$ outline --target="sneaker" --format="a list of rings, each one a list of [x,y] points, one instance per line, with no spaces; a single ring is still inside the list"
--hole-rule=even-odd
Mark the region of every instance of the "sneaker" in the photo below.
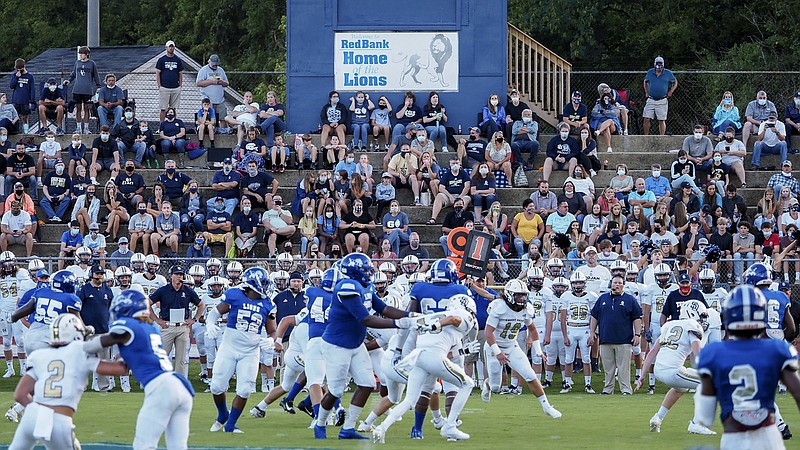
[[[91,184],[95,185],[99,185],[99,182],[95,179],[97,178],[92,177],[90,181],[91,181]]]
[[[511,394],[516,395],[521,395],[523,392],[523,387],[521,386],[516,386],[513,390],[512,388]]]
[[[553,382],[546,380],[541,383],[543,388],[546,389],[551,387]]]
[[[373,432],[376,428],[372,425],[366,424],[366,422],[362,420],[357,428],[358,433],[359,432]]]
[[[710,435],[716,435],[717,433],[711,430],[706,427],[696,423],[690,420],[688,428],[688,432],[691,434]]]
[[[384,151],[388,151],[390,147],[388,144],[385,144],[384,147]]]
[[[651,386],[649,386],[647,392],[648,395],[653,395],[655,392],[655,386],[653,385]]]
[[[81,128],[81,124],[79,123],[76,128],[74,132],[71,134],[81,134],[82,130]]]
[[[9,367],[3,376],[3,378],[10,378],[17,374],[16,373],[14,369]]]
[[[225,425],[215,420],[210,429],[210,432],[217,432],[223,429]]]
[[[296,413],[293,406],[293,402],[288,400],[285,398],[281,400],[280,405],[283,409],[286,412],[290,414],[296,414]]]
[[[302,412],[306,413],[309,417],[314,417],[314,414],[313,407],[309,406],[306,403],[302,402],[298,405],[298,409]]]
[[[597,174],[597,173],[594,169],[590,169],[590,175],[591,177],[595,177]]]
[[[435,429],[439,430],[443,428],[446,424],[447,422],[445,418],[441,416],[437,419],[438,418],[433,418],[431,421],[432,425],[433,424]]]
[[[365,440],[370,439],[358,433],[355,429],[351,428],[352,429],[344,429],[340,430],[338,437],[340,439]]]
[[[314,428],[314,438],[317,439],[325,439],[327,438],[326,433],[326,427],[322,426],[314,425],[313,430]]]
[[[46,132],[45,128],[39,128],[39,129],[36,133],[36,135],[41,136],[45,136]]]
[[[14,423],[18,423],[20,417],[16,410],[15,411],[12,405],[5,414],[5,418],[9,421]]]
[[[562,414],[552,406],[548,406],[544,408],[544,413],[549,416],[555,419],[559,418],[563,415]]]
[[[484,381],[481,387],[481,400],[485,403],[489,403],[490,399],[491,399],[492,393],[488,380],[484,380]]]
[[[562,383],[562,388],[560,391],[561,394],[565,394],[571,392],[571,390],[572,386],[568,383],[565,381],[563,382]]]
[[[57,136],[63,136],[65,134],[63,129],[61,128],[57,128],[55,132]]]
[[[423,434],[421,429],[417,429],[412,427],[410,434],[410,438],[413,439],[418,440],[422,440],[423,438]]]
[[[510,390],[507,386],[503,386],[498,394],[503,395],[509,394]]]
[[[785,386],[780,386],[777,394],[784,395],[787,393],[787,390]]]
[[[650,425],[650,431],[656,433],[660,433],[660,427],[662,423],[662,419],[656,414],[651,418],[649,423]]]
[[[378,426],[379,427],[375,427],[372,431],[372,439],[373,443],[385,443],[385,431],[382,427]]]
[[[123,393],[130,393],[131,391],[130,381],[122,380],[120,382],[121,388]]]
[[[445,438],[449,441],[458,441],[470,439],[470,435],[466,433],[459,430],[456,426],[452,425],[447,425],[440,430],[440,435]]]
[[[627,136],[628,134],[629,136],[629,133],[627,129],[623,130],[623,135]]]
[[[249,410],[250,414],[250,415],[255,418],[264,418],[265,416],[265,410],[263,410],[257,406],[255,406]]]
[[[237,427],[236,427],[232,430],[224,430],[225,433],[240,434],[244,434],[244,431],[243,431]]]
[[[89,128],[89,124],[87,123],[85,124],[84,125],[84,129],[82,134],[91,134],[91,132]]]
[[[613,151],[612,147],[607,147],[607,153],[613,153]]]
[[[596,393],[590,384],[586,384],[588,385],[585,385],[585,392],[589,394],[594,394]]]

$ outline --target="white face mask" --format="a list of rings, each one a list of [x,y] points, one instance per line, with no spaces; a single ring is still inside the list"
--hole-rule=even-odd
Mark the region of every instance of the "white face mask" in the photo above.
[[[320,176],[319,179],[319,181],[323,183],[327,182],[327,176]]]
[[[333,212],[326,212],[325,215],[326,218],[330,218],[329,219],[333,217]]]
[[[620,169],[616,171],[619,176],[624,176],[626,172],[624,171],[626,170]]]
[[[564,131],[560,132],[560,137],[563,139],[567,139],[569,135],[569,132],[567,131]]]
[[[497,101],[499,100],[494,99],[493,98],[490,102],[492,106],[497,106],[499,102]]]
[[[48,85],[48,89],[51,91],[49,92],[55,92],[55,91],[57,88],[57,86],[51,85],[49,87]]]
[[[683,158],[682,158],[678,160],[680,164],[685,164],[687,163],[687,159]]]
[[[720,156],[716,156],[714,157],[713,158],[714,162],[718,163],[722,161],[722,157]]]
[[[652,172],[652,176],[653,178],[657,178],[659,177],[661,173],[660,170],[653,170]]]
[[[765,106],[767,101],[766,99],[758,99],[757,101],[758,105],[763,106]]]
[[[583,132],[581,134],[581,138],[584,139],[588,139],[589,135],[589,133]]]
[[[306,217],[311,217],[313,216],[313,212],[309,211],[305,213]]]
[[[55,137],[48,136],[47,138],[46,136],[46,141],[50,142],[54,142],[55,141]]]
[[[696,132],[694,134],[694,138],[699,141],[702,137],[702,133]]]
[[[397,206],[394,206],[390,207],[390,212],[394,215],[396,215],[399,211],[399,207]]]
[[[482,176],[486,176],[487,175],[489,171],[488,168],[480,168],[479,171]]]
[[[73,140],[72,142],[73,146],[77,148],[78,147],[80,147],[81,143],[82,142],[78,140],[78,141]]]

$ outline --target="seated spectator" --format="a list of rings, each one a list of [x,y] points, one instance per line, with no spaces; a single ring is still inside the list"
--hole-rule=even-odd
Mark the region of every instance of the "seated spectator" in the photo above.
[[[762,122],[758,129],[758,136],[754,146],[751,162],[751,170],[761,170],[760,159],[762,154],[780,154],[780,161],[787,161],[788,147],[787,145],[785,125],[781,122],[777,120],[777,113],[770,112],[767,120]]]
[[[182,156],[185,151],[186,143],[186,128],[184,122],[177,117],[175,108],[170,107],[166,111],[165,120],[159,125],[160,145],[161,153],[166,154],[174,150]]]
[[[396,191],[392,183],[392,175],[385,171],[382,175],[382,182],[378,184],[375,190],[375,199],[377,206],[377,217],[383,217],[383,210],[391,204],[396,197]]]
[[[382,132],[384,134],[385,140],[384,150],[389,150],[390,144],[392,141],[390,115],[392,111],[392,107],[386,95],[379,97],[378,103],[378,107],[372,110],[370,117],[370,123],[372,130],[373,142],[371,148],[372,151],[379,151],[379,137]]]
[[[290,154],[291,150],[284,142],[283,135],[278,135],[274,137],[274,144],[269,150],[272,172],[274,173],[278,172],[283,173],[287,165],[287,161],[291,162]],[[280,154],[279,162],[278,159],[278,155]]]
[[[575,191],[575,186],[572,181],[566,180],[564,187],[564,192],[558,196],[558,203],[565,202],[569,204],[569,213],[575,216],[577,221],[581,223],[587,210],[587,206],[584,200],[584,196]]]
[[[352,198],[351,193],[351,185],[350,180],[345,170],[342,170],[336,173],[336,178],[334,182],[335,204],[337,209],[337,213],[341,215],[349,211]]]
[[[155,140],[146,120],[140,120],[135,143],[134,149],[138,152],[139,145],[144,145],[144,153],[143,160],[146,164],[147,168],[156,167],[154,168],[159,168],[159,162],[156,156],[156,147]]]
[[[779,195],[781,190],[784,186],[789,188],[793,195],[796,197],[800,196],[800,182],[792,173],[792,161],[787,159],[782,162],[781,171],[771,176],[766,186],[773,189],[775,196]]]
[[[763,192],[762,196],[758,201],[756,207],[757,208],[756,215],[756,222],[759,218],[770,217],[770,221],[774,223],[777,230],[777,219],[773,219],[775,212],[777,203],[775,190],[768,186]]]
[[[592,138],[589,126],[584,124],[579,131],[580,141],[580,151],[577,155],[578,162],[584,169],[585,173],[590,173],[589,177],[594,177],[603,166],[597,155],[597,142]]]
[[[542,176],[544,180],[549,181],[552,170],[566,170],[570,173],[578,163],[577,156],[580,151],[580,146],[577,140],[569,136],[569,125],[563,122],[558,124],[557,128],[560,134],[553,137],[548,143],[546,152],[547,156],[544,163]]]
[[[82,143],[80,134],[73,134],[72,136],[71,145],[67,148],[69,159],[69,163],[68,170],[71,177],[75,176],[75,171],[77,166],[81,166],[88,169],[88,163],[85,155],[86,155],[87,150],[86,146]]]
[[[424,154],[429,153],[433,158],[435,164],[436,162],[434,142],[428,138],[427,130],[418,126],[416,134],[416,138],[410,143],[411,153],[417,158],[418,162]]]
[[[591,211],[591,207],[595,200],[595,186],[592,180],[587,175],[583,167],[577,165],[573,170],[569,177],[566,178],[564,185],[568,182],[572,183],[575,192],[579,193],[582,197],[585,205],[583,213]]]
[[[328,142],[328,136],[333,132],[338,138],[338,142],[343,144],[345,142],[346,128],[346,124],[348,120],[348,113],[346,107],[339,101],[340,97],[338,91],[331,91],[328,96],[329,99],[322,108],[320,114],[320,119],[322,126],[320,142],[324,143]],[[330,158],[328,162],[333,162]]]
[[[258,170],[257,165],[255,161],[251,161],[248,165],[247,174],[241,177],[242,194],[242,198],[246,197],[250,199],[251,205],[259,208],[272,209],[273,196],[277,194],[279,184],[276,179],[266,172]]]
[[[331,167],[339,167],[339,164],[345,163],[345,155],[348,150],[346,145],[341,141],[337,135],[335,135],[330,137],[330,142],[326,145],[323,146],[326,151],[326,155],[327,165]],[[348,164],[354,165],[354,161]],[[352,152],[353,156],[354,158],[354,153]],[[320,141],[324,143],[325,141]]]
[[[755,247],[755,237],[750,231],[751,228],[748,222],[743,221],[738,224],[738,233],[734,234],[733,239],[733,259],[735,283],[739,285],[742,281],[742,275],[754,260],[756,248]]]
[[[195,180],[191,180],[188,184],[188,189],[181,198],[180,211],[181,218],[180,223],[181,232],[187,234],[195,234],[202,233],[204,230],[206,211],[206,202],[199,190],[199,183]]]
[[[403,143],[400,148],[400,152],[396,155],[392,157],[388,164],[387,171],[392,176],[392,183],[396,189],[410,188],[413,192],[415,205],[420,205],[420,184],[416,175],[418,167],[416,158],[411,154],[410,145]],[[438,191],[433,191],[433,186],[431,186],[431,193],[435,196]]]
[[[359,162],[357,163],[355,173],[360,175],[363,181],[367,183],[369,188],[369,191],[372,192],[374,187],[375,181],[373,177],[373,166],[369,162],[369,158],[366,154],[362,154],[359,158]]]
[[[30,215],[22,209],[22,201],[11,201],[10,209],[4,213],[0,222],[0,251],[4,252],[8,250],[10,245],[24,245],[26,248],[26,256],[31,257],[33,248],[33,233],[32,228],[33,222]]]
[[[43,197],[40,203],[43,212],[44,212],[48,222],[55,223],[61,223],[71,203],[70,191],[72,186],[71,179],[65,172],[65,165],[63,161],[59,160],[55,165],[55,169],[46,174],[43,180]]]
[[[268,255],[277,255],[277,246],[290,239],[298,228],[293,225],[293,218],[289,210],[283,208],[283,202],[281,196],[275,194],[272,208],[265,211],[262,218],[262,223],[265,229],[265,240],[268,245]]]
[[[624,103],[619,91],[615,89],[611,89],[609,85],[605,83],[600,83],[597,88],[598,94],[600,97],[605,93],[611,94],[611,95],[620,111],[621,134],[628,135],[629,112],[627,107]]]
[[[599,235],[597,239],[598,241],[609,240],[612,244],[612,250],[618,253],[622,253],[621,243],[623,238],[620,236],[619,223],[612,221],[608,221],[605,228],[605,232]],[[630,251],[625,253],[629,254],[633,253],[639,249],[640,243],[638,240],[629,242]],[[636,250],[634,252],[634,245]]]
[[[350,147],[355,150],[367,151],[367,146],[369,131],[369,120],[371,111],[376,107],[369,98],[369,95],[362,91],[358,91],[355,96],[350,97],[349,113],[351,117],[351,121],[350,129],[353,136],[353,140]]]
[[[112,138],[115,139],[118,147],[119,155],[123,156],[125,151],[132,151],[136,153],[133,160],[135,168],[145,168],[142,164],[147,148],[147,143],[143,140],[137,140],[140,130],[140,125],[133,115],[133,109],[127,106],[124,113],[124,119],[115,125],[111,133]]]
[[[143,201],[143,196],[146,186],[143,178],[141,174],[135,172],[136,168],[135,162],[129,159],[125,162],[124,169],[124,173],[119,174],[114,181],[117,186],[122,197],[122,204],[129,212],[135,209],[139,202]]]
[[[499,98],[498,94],[494,93],[490,95],[487,105],[482,108],[482,119],[479,125],[483,136],[489,137],[494,136],[495,133],[504,129],[506,121],[506,113],[504,107],[499,104]]]
[[[339,241],[339,237],[338,233],[340,222],[341,222],[336,212],[336,208],[330,203],[326,203],[323,207],[323,212],[317,218],[317,235],[319,239],[320,252],[326,253],[328,249],[328,245]]]
[[[609,93],[603,93],[592,110],[589,125],[595,132],[598,137],[601,135],[605,138],[607,145],[607,152],[612,152],[611,139],[611,134],[620,134],[622,128],[619,120],[620,110],[613,96]]]
[[[114,74],[110,73],[105,76],[105,85],[98,90],[98,103],[97,112],[100,126],[114,127],[121,122],[123,114],[123,104],[125,100],[124,93],[120,87],[116,85],[116,78]],[[108,115],[113,115],[113,124],[109,124]]]
[[[493,134],[485,151],[485,163],[492,173],[496,170],[502,170],[505,174],[510,186],[513,179],[513,175],[511,162],[512,156],[511,146],[505,141],[502,130]]]
[[[600,206],[601,214],[605,215],[609,214],[612,205],[617,204],[620,202],[615,195],[614,189],[610,187],[606,187],[603,191],[602,195],[598,198],[597,202]]]
[[[692,253],[699,250],[700,239],[705,239],[705,243],[708,243],[706,236],[701,227],[700,219],[696,216],[692,216],[689,220],[689,228],[683,235],[681,241],[682,247],[687,258],[691,257]]]
[[[476,127],[469,127],[468,133],[469,135],[469,139],[460,138],[457,150],[457,154],[460,159],[465,162],[466,166],[476,170],[478,165],[485,161],[485,150],[488,145],[486,141],[480,138],[480,128]]]
[[[314,207],[309,205],[309,206],[304,207],[304,212],[298,223],[298,229],[300,233],[301,247],[301,254],[306,255],[307,253],[309,243],[313,243],[319,246],[319,239],[317,236],[317,220],[315,216],[315,211]]]
[[[58,87],[58,81],[52,77],[47,80],[47,84],[42,89],[39,99],[38,109],[39,115],[39,120],[41,124],[46,124],[48,114],[56,116],[56,134],[60,136],[64,134],[64,120],[66,103],[64,94],[62,89]]]
[[[717,192],[715,184],[711,183],[706,185],[704,190],[699,197],[700,208],[703,209],[703,205],[704,206],[708,205],[709,209],[712,209],[716,206],[722,206],[722,196]]]
[[[658,202],[670,196],[671,192],[670,181],[665,177],[661,177],[661,168],[660,164],[651,164],[651,177],[645,178],[645,185],[646,189],[654,194]]]
[[[570,126],[570,134],[578,135],[581,126],[588,123],[588,108],[582,101],[582,95],[580,91],[574,90],[571,95],[571,101],[565,105],[562,114],[561,121]]]
[[[164,200],[161,204],[161,213],[156,216],[154,232],[150,235],[150,243],[153,254],[160,255],[159,246],[161,244],[167,245],[172,253],[177,253],[180,239],[180,220],[177,213],[173,213],[171,201]]]
[[[15,152],[7,161],[7,165],[5,175],[5,194],[11,193],[13,185],[19,183],[27,186],[33,201],[38,201],[38,185],[36,175],[35,164],[33,158],[25,152],[25,146],[21,141],[16,144]]]
[[[233,229],[231,216],[227,211],[224,197],[215,197],[211,207],[207,209],[205,238],[208,244],[221,243],[225,243],[225,255],[229,255],[233,244]]]
[[[384,215],[381,220],[383,236],[388,239],[392,250],[395,255],[399,254],[401,245],[406,245],[408,242],[408,232],[409,219],[405,212],[401,212],[399,201],[393,199],[390,203],[389,212]]]
[[[392,263],[397,260],[397,255],[392,249],[391,243],[388,238],[384,237],[380,240],[380,244],[376,250],[372,255],[372,259],[376,264],[380,264],[386,262]]]
[[[530,198],[534,203],[534,208],[543,220],[547,219],[548,215],[556,211],[558,203],[556,194],[549,190],[549,183],[543,179],[538,182],[538,189],[532,193],[531,192]]]
[[[410,147],[416,139],[416,136],[418,129],[421,125],[415,123],[411,123],[406,126],[404,134],[394,135],[392,139],[392,143],[383,158],[385,166],[395,155],[400,153],[402,146],[406,144]]]
[[[782,263],[783,269],[783,278],[787,283],[790,282],[790,269],[793,265],[795,275],[794,282],[796,284],[800,284],[800,258],[797,250],[791,248],[785,256]],[[792,243],[797,242],[794,235],[798,228],[792,224],[786,228],[787,235],[780,237],[780,244],[785,252]]]
[[[32,231],[35,237],[37,236],[38,222],[36,211],[36,203],[28,193],[26,193],[23,184],[18,182],[14,186],[14,191],[7,194],[3,207],[3,211],[8,211],[11,207],[11,203],[14,201],[21,201],[22,209],[30,215],[33,222]]]
[[[678,151],[678,158],[672,163],[670,171],[671,182],[670,185],[672,189],[679,189],[683,183],[689,183],[695,194],[700,194],[700,190],[695,183],[696,175],[694,162],[690,160],[686,151],[682,149]]]
[[[421,108],[416,103],[416,97],[414,93],[408,90],[404,95],[403,104],[395,113],[396,123],[392,131],[393,141],[392,143],[395,148],[401,144],[402,142],[396,139],[403,135],[403,131],[409,124],[419,124],[420,127],[415,127],[418,131],[422,125],[424,114]]]
[[[435,161],[430,153],[424,153],[419,163],[419,167],[415,176],[419,185],[419,189],[420,193],[438,191],[440,166]]]
[[[781,249],[779,234],[774,233],[773,226],[773,222],[766,221],[761,224],[759,234],[755,239],[756,247],[756,258],[760,259],[765,256],[779,255]]]
[[[305,259],[305,270],[311,283],[316,283],[315,276],[310,272],[316,268],[323,272],[327,267],[325,263],[327,257],[319,251],[319,244],[315,242],[311,242],[307,247],[307,251],[302,255]]]
[[[635,241],[639,244],[648,237],[640,231],[640,222],[634,220],[630,220],[625,224],[626,233],[620,237],[621,253],[628,253],[630,250],[631,243]],[[660,243],[653,243],[657,245]],[[669,246],[672,247],[671,242]],[[613,243],[613,239],[611,239]]]
[[[576,220],[575,216],[569,212],[569,203],[566,201],[558,201],[558,207],[555,213],[548,215],[545,228],[546,234],[542,241],[553,239],[553,233],[560,233],[565,234],[567,231],[570,223]],[[529,212],[526,218],[531,220]],[[523,208],[527,208],[524,201],[523,203]],[[513,221],[512,223],[512,235],[513,233]],[[519,214],[514,218],[519,217]]]
[[[403,247],[398,257],[403,259],[410,255],[414,256],[421,262],[417,268],[417,272],[423,273],[427,271],[428,265],[429,254],[427,249],[420,245],[420,235],[416,232],[411,232],[409,235],[409,242],[408,246]]]
[[[724,140],[718,143],[715,148],[715,152],[720,152],[722,158],[722,162],[733,170],[737,177],[741,182],[743,188],[746,187],[745,172],[743,162],[746,155],[746,148],[745,144],[734,137],[734,129],[730,127],[725,130]],[[708,167],[711,161],[707,161],[702,169],[705,172],[709,172]]]
[[[364,208],[368,209],[373,203],[372,194],[367,183],[362,178],[358,173],[354,173],[351,178],[350,182],[351,186],[350,198],[351,202],[356,199],[362,200]]]
[[[59,271],[64,268],[64,261],[68,258],[74,258],[76,250],[83,245],[83,236],[80,232],[80,224],[76,221],[72,221],[68,230],[63,232],[60,239],[60,246],[58,266]]]
[[[800,132],[800,90],[794,94],[792,102],[785,107],[784,114],[784,120],[786,131],[786,141],[787,145],[790,149],[794,149],[791,143],[791,137]],[[792,151],[792,153],[797,153],[797,151]]]
[[[581,224],[578,220],[574,220],[576,221],[571,222],[568,228],[567,235],[570,240],[572,248],[579,242],[583,242],[587,240],[586,234],[582,232],[581,228]]]
[[[118,145],[110,137],[110,131],[107,125],[100,126],[100,135],[94,139],[92,146],[92,153],[91,163],[89,167],[90,177],[93,184],[98,184],[97,179],[98,174],[104,170],[109,170],[111,179],[117,178],[120,168],[120,153]]]
[[[212,253],[210,247],[208,246],[203,232],[196,233],[193,241],[193,245],[189,246],[187,250],[186,257],[189,260],[203,263],[212,257]]]
[[[136,213],[131,216],[128,223],[128,229],[131,241],[130,244],[131,251],[135,253],[138,241],[142,240],[143,250],[143,254],[149,254],[150,244],[150,238],[155,226],[153,216],[147,213],[146,202],[140,201],[137,205]]]
[[[522,114],[525,109],[530,109],[530,107],[524,102],[520,100],[520,92],[516,89],[511,89],[508,94],[507,98],[508,100],[504,107],[506,114],[504,126],[501,130],[503,131],[505,136],[514,136],[512,131],[514,122],[522,121]],[[536,121],[536,116],[534,115],[532,120]]]
[[[624,229],[623,228],[627,222],[627,218],[620,202],[615,204],[611,205],[610,211],[608,217],[610,223],[612,221],[618,224],[620,229]]]
[[[730,179],[729,174],[731,168],[722,162],[723,158],[720,152],[714,151],[709,165],[704,165],[704,168],[708,170],[708,182],[716,184],[718,192],[723,192],[728,184]]]
[[[599,202],[593,204],[588,214],[585,216],[581,226],[581,230],[586,237],[589,244],[593,246],[596,242],[600,242],[596,239],[603,233],[606,225],[607,219],[603,213]]]
[[[316,173],[312,171],[308,171],[302,179],[297,182],[295,198],[294,199],[291,206],[291,212],[301,217],[308,206],[314,211],[316,211],[316,202],[318,198],[316,187]],[[305,253],[304,251],[300,253]]]
[[[656,206],[652,215],[648,218],[651,228],[655,233],[655,225],[656,221],[660,220],[660,226],[665,233],[671,233],[672,225],[672,218],[669,212],[669,205],[664,202],[659,202]],[[677,245],[677,240],[671,240],[673,245]]]
[[[285,114],[285,110],[284,106],[278,102],[277,95],[273,90],[266,93],[266,103],[260,106],[258,116],[261,121],[259,126],[262,132],[266,137],[267,141],[267,145],[271,147],[274,143],[274,137],[284,131],[286,127],[283,120]]]
[[[255,127],[250,127],[247,131],[243,140],[239,144],[239,161],[237,169],[246,172],[249,161],[256,161],[257,167],[262,171],[266,166],[266,158],[268,154],[268,150],[265,142],[258,137],[258,129]]]
[[[446,257],[451,255],[447,241],[448,234],[455,228],[464,227],[468,221],[474,223],[474,217],[472,213],[465,210],[465,203],[463,197],[455,197],[453,204],[453,210],[446,215],[442,226],[442,235],[439,239],[439,241]],[[411,235],[409,239],[411,242]]]
[[[800,209],[796,200],[789,204],[787,211],[783,212],[780,218],[780,222],[781,234],[785,236],[789,236],[790,234],[789,229],[788,231],[790,225],[794,225],[796,228],[800,228],[800,213],[798,212]]]
[[[726,217],[730,217],[734,215],[734,210],[738,207],[739,212],[742,213],[747,207],[745,199],[741,195],[737,193],[737,189],[735,186],[729,185],[726,190],[726,194],[724,198],[722,204]]]
[[[742,141],[745,147],[752,132],[759,129],[762,122],[768,120],[771,113],[777,117],[777,110],[773,102],[767,99],[767,93],[762,90],[757,93],[756,98],[748,103],[745,113],[746,121],[742,128]]]
[[[348,178],[352,177],[353,173],[355,173],[357,165],[355,161],[355,153],[351,150],[347,150],[346,158],[340,159],[336,165],[334,169],[337,172],[344,170],[347,174]]]
[[[0,126],[6,128],[10,133],[15,134],[22,130],[19,114],[13,104],[9,104],[7,95],[4,93],[0,93]]]
[[[301,139],[302,143],[298,144],[297,139],[295,142],[295,150],[298,170],[316,170],[317,166],[316,164],[318,155],[318,149],[311,141],[312,139],[310,134],[304,134]]]
[[[699,124],[695,124],[693,131],[693,135],[687,137],[683,140],[682,149],[686,154],[686,158],[691,162],[698,167],[702,167],[712,158],[713,146],[710,139],[703,135],[703,126]],[[722,136],[723,132],[720,132],[720,136]]]
[[[359,198],[353,201],[352,212],[346,213],[340,223],[339,228],[345,230],[344,241],[348,253],[352,253],[358,244],[362,250],[362,253],[368,254],[370,236],[371,230],[375,229],[376,225],[371,215],[365,210],[362,202]]]
[[[473,202],[474,214],[477,219],[481,221],[483,209],[488,207],[497,201],[496,189],[496,183],[495,178],[488,166],[489,163],[484,163],[479,166],[478,171],[474,173],[471,182],[471,194]]]
[[[120,227],[121,223],[129,221],[130,217],[125,205],[125,200],[122,194],[112,180],[109,180],[105,186],[104,199],[105,205],[108,210],[107,220],[108,224],[104,234],[111,237],[116,240]]]
[[[444,124],[447,122],[447,116],[445,112],[445,108],[441,105],[438,93],[434,91],[430,91],[428,101],[424,108],[424,114],[422,123],[431,141],[440,140],[440,149],[444,152],[448,152],[447,141],[447,132]]]
[[[635,184],[636,189],[629,194],[628,197],[627,204],[631,206],[640,205],[644,210],[644,214],[648,215],[652,214],[652,208],[655,206],[657,199],[656,195],[651,191],[646,189],[646,185],[645,180],[641,178],[637,178]],[[659,172],[659,178],[660,176],[660,170]]]
[[[724,132],[728,127],[732,127],[736,130],[742,130],[742,125],[740,122],[740,113],[738,108],[734,103],[734,99],[733,94],[729,91],[725,91],[719,105],[716,108],[712,120],[712,128],[711,132],[719,138],[717,139],[722,141]]]
[[[234,170],[231,158],[225,158],[223,162],[223,169],[215,172],[212,181],[212,188],[217,194],[208,200],[207,206],[211,208],[218,198],[222,198],[225,206],[224,210],[230,217],[239,202],[239,185],[242,177],[238,171]]]
[[[777,216],[784,213],[789,212],[791,205],[797,202],[797,200],[790,191],[788,187],[784,187],[780,190],[780,194],[776,200],[775,212]],[[779,225],[782,220],[778,220]]]
[[[201,108],[195,113],[195,123],[200,147],[204,147],[205,135],[208,134],[210,144],[210,148],[215,148],[215,128],[217,120],[215,108],[212,108],[211,101],[209,98],[203,98],[201,102]]]
[[[539,150],[538,134],[539,130],[538,122],[533,119],[533,113],[529,108],[522,111],[522,119],[514,122],[512,128],[512,138],[511,149],[513,153],[515,165],[523,165],[525,170],[534,170],[534,162]],[[522,152],[529,153],[527,164],[523,164]]]
[[[54,132],[48,129],[45,133],[45,140],[39,146],[40,158],[37,160],[36,173],[39,180],[44,174],[43,170],[45,169],[52,170],[56,162],[62,160],[61,155],[61,147],[56,141],[56,136]]]
[[[84,237],[83,246],[91,251],[93,261],[100,261],[102,267],[104,265],[104,260],[106,253],[106,245],[107,247],[105,236],[99,232],[99,224],[95,223],[89,224],[89,233]]]
[[[454,205],[457,198],[462,198],[465,207],[469,205],[471,198],[469,195],[471,186],[470,178],[465,171],[461,170],[459,158],[456,156],[451,158],[450,163],[450,170],[442,178],[438,187],[438,192],[434,201],[432,215],[427,224],[432,225],[436,223],[436,220],[442,208]]]
[[[224,117],[222,121],[229,127],[237,130],[237,143],[243,140],[245,133],[249,128],[257,126],[258,114],[260,106],[257,102],[254,102],[252,92],[246,91],[243,96],[243,103],[235,106],[230,114]]]
[[[188,175],[177,171],[175,160],[165,160],[165,171],[156,178],[156,183],[161,183],[164,195],[172,204],[175,209],[179,207],[181,198],[186,190],[191,179]],[[161,211],[160,206],[156,206],[157,214]]]
[[[85,193],[77,198],[71,216],[71,221],[78,221],[80,228],[80,233],[84,235],[84,231],[89,224],[97,222],[101,204],[100,200],[96,195],[96,186],[90,184],[86,188]]]
[[[494,234],[497,238],[495,242],[495,246],[501,248],[503,253],[505,253],[505,245],[508,240],[507,232],[509,225],[508,216],[502,212],[502,205],[498,200],[491,203],[483,220],[483,225],[487,228],[489,232]]]

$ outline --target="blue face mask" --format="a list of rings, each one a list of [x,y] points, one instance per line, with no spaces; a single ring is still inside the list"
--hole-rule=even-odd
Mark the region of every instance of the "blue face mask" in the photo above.
[[[200,246],[202,246],[204,244],[204,240],[202,239],[196,239],[195,241],[195,245]]]

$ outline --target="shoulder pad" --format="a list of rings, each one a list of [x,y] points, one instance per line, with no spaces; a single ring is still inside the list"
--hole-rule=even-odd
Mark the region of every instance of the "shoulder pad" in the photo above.
[[[504,299],[496,299],[489,304],[486,311],[490,314],[495,313],[493,314],[499,315],[503,314],[506,310],[507,306]]]
[[[536,314],[535,313],[533,305],[529,303],[527,303],[525,307],[525,312],[532,317]]]

